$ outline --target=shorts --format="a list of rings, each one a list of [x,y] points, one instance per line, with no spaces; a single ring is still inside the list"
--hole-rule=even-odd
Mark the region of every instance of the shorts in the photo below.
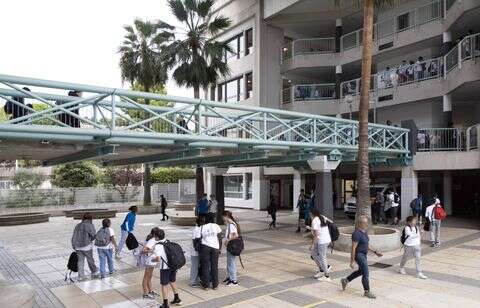
[[[176,275],[177,271],[168,269],[163,269],[161,270],[160,271],[160,284],[164,286],[174,282],[176,282]]]

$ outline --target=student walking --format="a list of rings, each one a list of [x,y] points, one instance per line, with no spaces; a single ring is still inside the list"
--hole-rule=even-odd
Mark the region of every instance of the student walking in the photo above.
[[[298,211],[298,220],[296,233],[300,233],[301,231],[301,220],[305,220],[305,209],[307,206],[307,202],[304,189],[301,189],[300,193],[298,198],[296,207]]]
[[[113,275],[115,271],[113,257],[113,252],[117,247],[114,235],[114,231],[111,227],[111,220],[107,218],[102,220],[102,227],[97,233],[95,239],[95,246],[97,246],[97,250],[99,258],[100,275],[102,279],[106,277],[106,266],[108,263],[109,274]]]
[[[411,203],[410,204],[411,211],[413,216],[417,218],[418,225],[422,223],[421,218],[422,218],[423,204],[423,198],[421,194],[418,194],[417,198],[413,199]]]
[[[161,200],[161,207],[162,221],[165,221],[165,217],[168,221],[169,217],[166,213],[166,209],[168,205],[167,201],[163,194],[160,196]]]
[[[153,260],[158,263],[160,263],[160,276],[161,292],[163,303],[159,308],[167,308],[169,307],[167,290],[168,291],[169,285],[172,290],[174,295],[174,299],[169,303],[172,305],[181,305],[182,302],[178,294],[178,289],[176,285],[176,278],[177,270],[169,268],[167,261],[168,260],[164,245],[166,244],[165,234],[163,230],[157,227],[152,230],[152,232],[157,242],[154,249],[154,255]]]
[[[368,252],[370,251],[374,253],[379,257],[383,257],[383,254],[369,247],[369,238],[367,233],[368,225],[368,218],[362,215],[358,219],[358,226],[352,234],[352,245],[350,266],[353,270],[355,267],[355,262],[358,266],[358,269],[347,277],[341,279],[342,288],[344,291],[349,283],[356,278],[362,276],[362,283],[364,290],[364,296],[368,298],[374,299],[377,297],[370,291],[369,278],[369,273],[367,257]]]
[[[327,249],[331,242],[331,239],[327,223],[328,221],[332,222],[331,220],[320,214],[318,208],[312,208],[311,211],[313,217],[311,227],[313,234],[314,238],[311,249],[311,255],[313,259],[317,265],[319,270],[314,276],[319,281],[330,281],[329,270],[330,272],[330,267],[327,262]]]
[[[155,299],[155,297],[160,295],[158,293],[153,291],[152,282],[152,278],[154,269],[157,265],[156,256],[159,256],[160,245],[158,245],[160,241],[160,237],[159,228],[155,227],[156,228],[152,228],[150,234],[147,236],[145,245],[144,245],[141,253],[144,255],[144,262],[143,266],[145,266],[144,275],[142,280],[143,296],[144,299]]]
[[[404,247],[404,253],[401,260],[400,265],[399,273],[405,275],[406,275],[405,265],[409,257],[414,256],[417,274],[417,277],[421,279],[428,279],[422,272],[421,267],[421,231],[417,224],[417,216],[409,216],[406,220],[407,225],[404,228],[402,232],[402,239]]]
[[[274,196],[271,196],[270,201],[270,203],[267,209],[268,214],[271,216],[272,220],[269,225],[269,229],[274,228],[276,228],[276,215],[278,208],[276,201]]]
[[[191,259],[190,276],[190,287],[197,287],[199,275],[199,252],[196,250],[201,248],[195,245],[195,239],[200,239],[201,235],[200,233],[201,227],[205,221],[204,217],[196,217],[196,224],[192,230],[192,246],[190,255]]]
[[[137,206],[132,206],[129,208],[129,212],[126,216],[121,226],[121,235],[120,240],[118,244],[118,248],[116,254],[116,258],[121,258],[122,256],[123,247],[124,247],[126,239],[129,233],[133,232],[136,218],[136,214],[138,210]]]
[[[201,282],[203,289],[208,289],[211,280],[212,285],[211,285],[214,290],[218,288],[218,262],[220,245],[218,235],[222,230],[214,221],[213,215],[206,215],[206,224],[203,225],[200,232],[201,244],[199,255],[201,272]]]
[[[78,275],[79,281],[85,280],[84,264],[86,258],[91,274],[92,278],[97,277],[97,268],[94,261],[93,256],[93,242],[95,238],[96,233],[95,228],[92,222],[92,217],[90,213],[85,213],[83,217],[81,222],[75,226],[71,241],[72,248],[76,251],[78,259]]]
[[[435,247],[440,246],[441,242],[440,241],[440,235],[441,221],[438,216],[437,218],[435,213],[437,208],[443,209],[440,203],[440,200],[436,197],[434,197],[433,202],[431,205],[426,208],[425,217],[429,221],[430,225],[430,227],[431,247]]]
[[[240,227],[236,221],[233,217],[232,212],[228,211],[224,211],[222,216],[223,220],[226,225],[225,238],[225,247],[227,247],[229,241],[236,239],[240,236]],[[223,282],[228,286],[238,286],[237,276],[236,261],[236,257],[227,250],[227,276]]]

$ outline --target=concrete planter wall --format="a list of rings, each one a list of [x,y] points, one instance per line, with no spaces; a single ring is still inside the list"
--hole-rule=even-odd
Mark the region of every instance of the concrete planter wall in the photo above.
[[[382,252],[386,252],[395,250],[400,248],[400,232],[393,228],[377,227],[373,227],[369,233],[370,245],[372,248],[377,249]],[[351,236],[354,230],[354,226],[351,227],[343,227],[339,228],[340,235],[338,240],[335,243],[335,250],[346,252],[351,252]]]
[[[175,203],[173,209],[166,210],[169,216],[172,224],[182,226],[194,226],[196,218],[194,210],[195,205],[190,203]]]
[[[0,226],[4,226],[21,225],[38,223],[47,222],[49,221],[50,214],[42,213],[21,213],[19,214],[14,214],[0,215]]]

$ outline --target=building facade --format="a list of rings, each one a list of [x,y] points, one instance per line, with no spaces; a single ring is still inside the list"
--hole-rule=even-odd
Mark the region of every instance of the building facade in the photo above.
[[[369,117],[371,122],[411,128],[411,142],[412,160],[408,166],[397,165],[372,164],[372,184],[390,184],[401,193],[402,216],[408,215],[410,201],[420,192],[428,199],[438,194],[450,215],[479,215],[480,152],[478,148],[480,133],[480,22],[480,0],[397,0],[393,6],[379,9],[375,11],[373,74]],[[361,68],[363,11],[354,1],[343,0],[338,7],[333,0],[220,0],[216,3],[218,12],[232,19],[232,27],[217,38],[228,42],[234,52],[225,56],[231,70],[230,76],[210,89],[206,96],[212,100],[230,102],[353,119],[358,118],[358,108]],[[272,197],[284,208],[295,208],[296,198],[302,188],[308,192],[315,188],[315,175],[309,169],[255,167],[251,168],[206,169],[207,188],[211,191],[210,177],[216,174],[224,174],[226,206],[265,209]],[[339,210],[355,191],[355,164],[341,163],[332,173],[333,202]],[[225,134],[242,134],[233,129]]]

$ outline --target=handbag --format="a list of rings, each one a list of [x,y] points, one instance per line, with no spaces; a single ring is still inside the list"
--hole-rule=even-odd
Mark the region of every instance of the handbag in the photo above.
[[[425,223],[423,227],[424,231],[430,231],[430,226],[431,224],[429,219],[427,218]]]

